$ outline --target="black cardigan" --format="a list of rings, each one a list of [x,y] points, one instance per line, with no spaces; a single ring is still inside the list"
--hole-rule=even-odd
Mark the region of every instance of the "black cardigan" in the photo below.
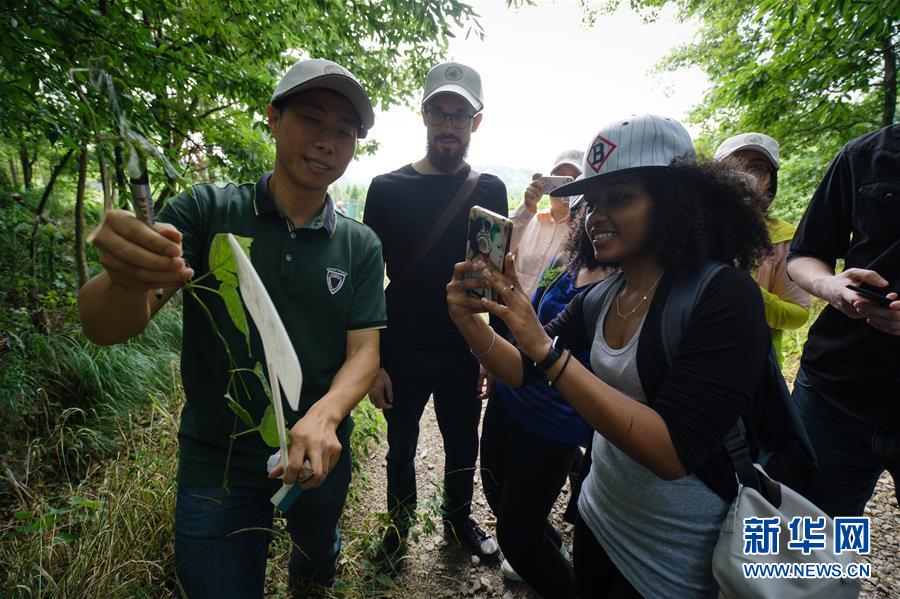
[[[638,340],[637,368],[648,404],[660,414],[666,424],[676,451],[687,473],[694,473],[711,489],[728,502],[736,496],[736,480],[729,458],[721,444],[727,432],[741,415],[747,428],[746,435],[754,461],[758,453],[756,432],[759,426],[763,391],[763,371],[771,339],[758,286],[746,272],[735,268],[724,268],[713,277],[694,309],[670,368],[665,359],[661,336],[661,318],[664,305],[673,284],[671,276],[663,276],[649,309]],[[592,346],[594,332],[585,330],[583,315],[583,300],[587,293],[582,293],[572,300],[564,311],[544,328],[551,337],[559,336],[563,346],[575,352]],[[540,371],[523,355],[526,383]]]

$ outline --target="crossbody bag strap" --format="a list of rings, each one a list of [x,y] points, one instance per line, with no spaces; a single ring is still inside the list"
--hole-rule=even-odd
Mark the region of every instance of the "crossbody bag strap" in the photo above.
[[[744,436],[745,432],[745,426],[742,418],[739,418],[737,423],[728,432],[723,440],[723,445],[728,454],[736,475],[737,481],[742,485],[762,492],[759,475],[751,458],[749,446]]]
[[[450,201],[443,212],[414,251],[410,260],[399,276],[395,277],[395,282],[399,284],[408,278],[432,248],[452,220],[471,195],[477,184],[481,174],[471,168],[469,173],[464,182]]]

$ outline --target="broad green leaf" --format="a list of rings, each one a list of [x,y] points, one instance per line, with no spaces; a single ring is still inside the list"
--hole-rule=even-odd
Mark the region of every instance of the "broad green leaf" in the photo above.
[[[226,392],[225,397],[228,401],[229,408],[236,415],[249,427],[253,427],[254,423],[250,414],[235,400],[228,394]]]
[[[220,233],[215,235],[211,243],[208,261],[209,269],[218,280],[236,287],[238,283],[235,264],[233,258],[231,247],[227,239],[227,234]],[[250,257],[250,247],[253,240],[247,237],[235,236],[236,241],[243,249],[248,258]]]
[[[273,406],[271,404],[267,406],[259,425],[259,432],[261,437],[266,444],[271,447],[276,448],[280,447],[277,430],[277,424]]]
[[[273,406],[270,404],[266,409],[259,426],[259,432],[264,442],[269,446],[275,448],[280,448],[277,427],[277,423]],[[291,441],[288,429],[285,428],[287,443],[289,446]]]
[[[254,372],[257,376],[265,392],[266,396],[271,404],[271,391],[270,387],[269,382],[264,373],[261,363],[257,362],[256,363],[254,368]]]
[[[249,348],[249,331],[247,318],[244,309],[242,301],[235,286],[223,282],[219,289],[219,293],[225,303],[226,309],[235,327],[242,332],[246,339],[248,350]]]

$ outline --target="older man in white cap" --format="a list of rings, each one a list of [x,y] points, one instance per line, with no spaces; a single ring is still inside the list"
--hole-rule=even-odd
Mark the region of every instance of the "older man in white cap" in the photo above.
[[[445,287],[447,274],[455,263],[464,259],[469,209],[475,204],[506,216],[507,200],[505,185],[495,176],[477,173],[464,161],[471,136],[481,124],[483,104],[481,78],[473,68],[459,63],[444,63],[433,68],[427,76],[421,112],[427,135],[426,156],[395,171],[374,178],[368,190],[364,220],[381,237],[390,284],[387,289],[388,327],[382,336],[382,367],[368,397],[383,410],[388,424],[387,489],[389,511],[394,523],[385,536],[381,562],[387,571],[395,572],[402,566],[408,532],[415,515],[417,497],[414,462],[422,413],[431,394],[445,449],[444,501],[442,507],[445,531],[482,558],[494,556],[500,551],[495,541],[470,517],[481,405],[475,393],[479,370],[477,361],[448,317]]]
[[[179,434],[178,490],[175,519],[175,565],[179,588],[190,597],[262,597],[274,509],[269,499],[281,484],[265,472],[270,450],[258,434],[240,434],[250,429],[245,415],[259,423],[269,400],[261,382],[251,371],[265,358],[258,333],[251,328],[250,344],[232,322],[222,297],[206,288],[218,285],[208,274],[211,242],[218,232],[252,237],[251,260],[285,326],[305,373],[298,412],[282,403],[291,441],[286,483],[296,482],[301,464],[308,460],[314,476],[299,482],[304,490],[284,515],[293,546],[288,570],[294,587],[332,584],[341,542],[336,523],[343,509],[350,478],[349,436],[352,425],[348,414],[369,389],[379,365],[379,328],[386,326],[380,241],[368,228],[336,211],[326,188],[344,173],[358,142],[372,126],[375,118],[368,96],[353,75],[335,62],[315,59],[297,62],[281,79],[266,111],[276,149],[274,169],[252,184],[197,185],[172,199],[161,213],[155,230],[143,225],[128,212],[108,211],[93,238],[107,270],[89,281],[78,296],[84,332],[94,342],[105,345],[122,342],[140,333],[165,302],[188,280],[204,278],[203,286],[184,296],[182,377],[186,398]],[[240,397],[226,396],[230,377],[240,377]],[[161,300],[148,291],[165,288]]]
[[[566,237],[571,220],[569,210],[569,197],[550,196],[550,207],[538,211],[537,204],[545,192],[542,173],[534,173],[532,182],[526,187],[522,204],[517,208],[511,217],[514,225],[511,248],[516,260],[516,273],[525,294],[530,297],[537,287],[543,272],[550,264]],[[578,150],[567,150],[558,155],[550,172],[551,176],[559,176],[575,178],[581,175],[581,166],[583,159],[583,152]]]
[[[763,297],[767,321],[772,331],[773,342],[780,362],[782,358],[782,339],[784,331],[800,328],[807,321],[811,304],[809,294],[788,276],[787,262],[791,241],[794,237],[795,227],[786,221],[770,216],[768,211],[777,191],[777,175],[780,164],[780,146],[775,139],[763,133],[750,132],[736,135],[727,139],[719,146],[714,155],[714,160],[726,162],[739,171],[753,176],[759,191],[762,202],[759,208],[765,214],[771,242],[773,247],[771,253],[761,258],[755,276]]]

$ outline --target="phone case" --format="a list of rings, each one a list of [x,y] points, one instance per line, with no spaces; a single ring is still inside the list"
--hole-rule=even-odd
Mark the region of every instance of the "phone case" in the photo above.
[[[479,257],[493,264],[501,273],[504,269],[504,258],[510,247],[513,225],[509,219],[479,206],[473,206],[469,213],[466,253],[466,261],[472,261]],[[500,300],[497,292],[489,288],[484,289],[478,288],[468,292],[475,297],[486,297],[494,302]],[[465,278],[481,278],[480,273],[474,272],[468,272]]]

